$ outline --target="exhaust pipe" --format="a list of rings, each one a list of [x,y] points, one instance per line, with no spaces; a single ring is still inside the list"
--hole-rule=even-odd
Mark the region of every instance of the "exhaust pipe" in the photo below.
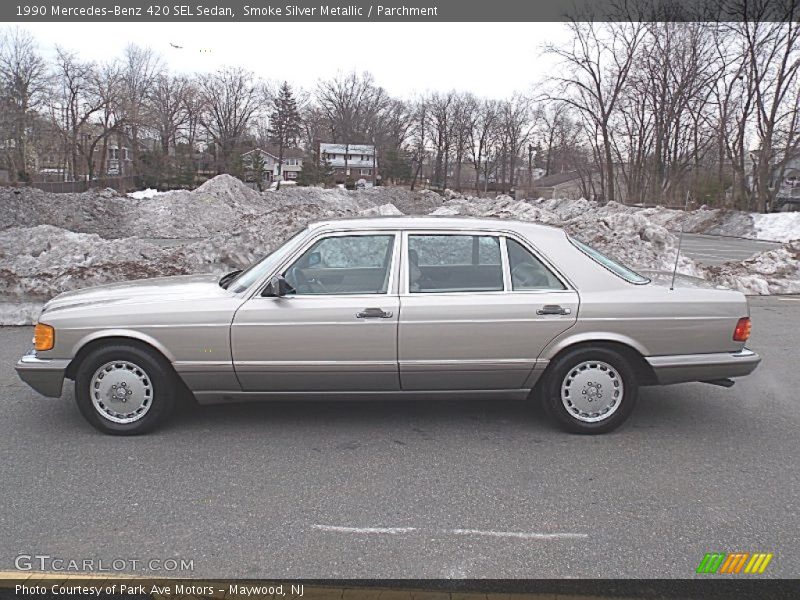
[[[702,383],[705,383],[722,387],[728,388],[732,387],[735,383],[733,379],[727,378],[718,379],[702,381]]]

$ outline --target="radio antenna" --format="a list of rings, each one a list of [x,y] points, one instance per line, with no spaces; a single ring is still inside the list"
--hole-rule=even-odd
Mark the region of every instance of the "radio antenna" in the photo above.
[[[674,286],[675,280],[682,244],[682,240],[684,229],[685,218],[681,220],[681,226],[679,236],[679,240],[672,276],[671,280],[670,291],[674,290]],[[684,211],[685,213],[688,212],[688,208],[690,200],[690,192],[691,191],[687,190]]]

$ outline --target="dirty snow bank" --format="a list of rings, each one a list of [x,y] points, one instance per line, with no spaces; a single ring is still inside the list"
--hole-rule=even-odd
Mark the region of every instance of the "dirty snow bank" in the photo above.
[[[220,273],[247,266],[278,247],[284,240],[310,222],[339,217],[414,214],[476,215],[527,220],[558,226],[634,268],[672,270],[678,238],[670,229],[708,230],[733,224],[745,231],[753,231],[763,216],[762,230],[788,236],[793,236],[796,214],[754,215],[700,209],[691,213],[657,208],[635,208],[612,203],[602,207],[588,200],[542,200],[518,201],[506,195],[495,198],[469,198],[448,190],[442,196],[432,192],[383,187],[352,191],[296,187],[258,193],[231,176],[221,175],[192,191],[178,191],[129,197],[110,190],[94,190],[81,194],[49,194],[33,188],[0,188],[0,324],[26,324],[35,319],[42,303],[62,291],[137,278],[207,272]],[[705,278],[750,293],[782,293],[798,290],[798,246],[795,242],[743,262],[705,269],[683,256],[678,272]],[[166,248],[147,240],[168,237],[175,242]]]
[[[787,242],[800,239],[800,212],[789,212],[785,213],[755,214],[753,218],[756,237],[760,239]]]
[[[127,194],[128,197],[139,200],[148,198],[152,198],[158,195],[163,194],[168,192],[161,192],[155,189],[151,188],[146,188],[145,190],[141,190],[133,192]]]
[[[704,269],[706,278],[724,286],[752,295],[787,294],[800,294],[800,239],[785,244],[778,248],[760,253],[739,263],[730,262],[717,266],[710,266]]]
[[[625,264],[641,269],[664,270],[673,268],[677,249],[677,237],[663,226],[655,223],[643,215],[614,203],[601,207],[595,202],[586,200],[564,201],[543,200],[533,201],[518,201],[504,194],[494,198],[479,198],[459,196],[451,192],[444,205],[431,214],[438,215],[462,215],[516,219],[536,222],[562,228],[570,234]],[[699,266],[689,258],[682,256],[678,266],[678,272],[692,276],[699,276],[702,272]]]

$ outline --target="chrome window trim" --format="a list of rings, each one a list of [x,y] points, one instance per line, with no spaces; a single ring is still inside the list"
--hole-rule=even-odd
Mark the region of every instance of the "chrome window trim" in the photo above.
[[[315,231],[311,228],[312,236],[287,258],[279,264],[277,268],[266,276],[253,287],[255,291],[248,296],[247,300],[259,297],[272,277],[283,272],[319,240],[328,237],[371,236],[381,235],[394,237],[393,254],[389,264],[390,274],[386,292],[382,293],[323,294],[302,294],[298,296],[285,296],[284,299],[291,299],[301,297],[328,298],[343,298],[361,296],[371,296],[380,297],[397,295],[397,263],[399,255],[398,248],[400,244],[400,231],[393,229],[324,229]]]

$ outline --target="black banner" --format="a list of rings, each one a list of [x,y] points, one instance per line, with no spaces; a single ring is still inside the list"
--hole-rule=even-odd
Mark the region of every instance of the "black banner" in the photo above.
[[[764,20],[777,21],[798,20],[798,0],[466,0],[412,0],[378,3],[367,0],[352,0],[348,2],[262,0],[4,0],[0,5],[0,19],[7,22],[200,22],[502,22],[585,20],[604,21],[716,21]]]
[[[762,598],[773,600],[796,600],[800,582],[792,580],[753,579],[746,576],[739,578],[712,578],[688,580],[404,580],[300,580],[164,579],[66,575],[27,573],[22,578],[0,580],[0,599],[93,599],[108,600],[120,598],[155,599],[187,598],[198,599],[321,598],[343,598],[350,600],[378,598],[390,589],[393,600],[441,600],[444,592],[463,600],[485,600],[488,594],[494,600],[520,600],[520,596],[551,599],[555,596],[590,596],[594,598],[621,598],[731,600]]]

